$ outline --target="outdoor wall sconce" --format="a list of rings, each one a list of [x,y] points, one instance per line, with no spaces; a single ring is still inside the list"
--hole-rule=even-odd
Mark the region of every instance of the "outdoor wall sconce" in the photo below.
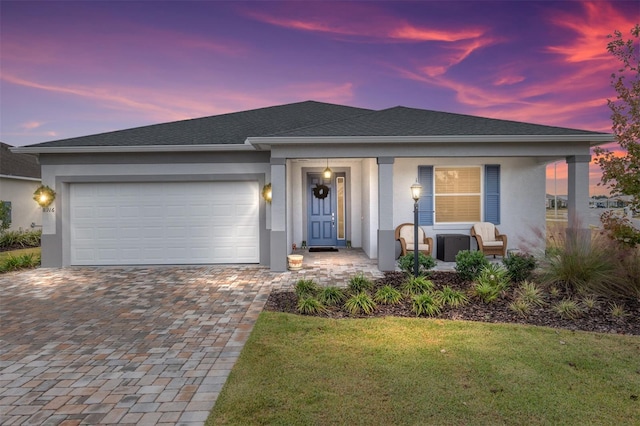
[[[47,186],[43,185],[39,186],[34,193],[33,198],[41,207],[45,208],[52,204],[55,199],[56,194],[54,190]]]
[[[332,175],[332,171],[329,167],[328,162],[328,157],[327,159],[327,167],[324,169],[323,173],[323,177],[326,179],[330,179]]]
[[[265,184],[262,190],[262,196],[267,203],[271,203],[272,201],[272,183],[267,183],[269,184]]]

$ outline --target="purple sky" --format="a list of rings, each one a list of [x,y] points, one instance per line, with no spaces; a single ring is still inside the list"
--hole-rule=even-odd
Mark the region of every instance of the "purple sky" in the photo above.
[[[640,18],[638,1],[543,1],[301,2],[192,2],[0,1],[0,141],[18,146],[139,126],[312,99],[380,110],[397,105],[609,132],[611,116],[605,100],[615,96],[608,77],[620,64],[606,51],[607,35],[619,28],[625,35]],[[566,192],[566,166],[558,164],[558,193]],[[599,182],[599,167],[592,166],[592,184]],[[553,166],[548,167],[549,191],[553,192]]]

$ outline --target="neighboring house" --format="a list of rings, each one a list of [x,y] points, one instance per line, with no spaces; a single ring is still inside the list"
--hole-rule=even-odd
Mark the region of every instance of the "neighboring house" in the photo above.
[[[580,216],[588,214],[590,147],[614,140],[609,134],[400,107],[378,111],[310,101],[43,143],[17,149],[13,152],[39,154],[44,183],[56,189],[55,212],[45,213],[42,260],[44,266],[138,264],[260,263],[283,272],[293,243],[309,245],[361,247],[370,258],[377,259],[380,270],[395,269],[395,227],[414,220],[410,186],[418,179],[423,187],[420,205],[420,222],[427,235],[469,233],[472,222],[490,221],[499,225],[500,231],[509,235],[509,248],[530,247],[536,230],[545,230],[545,168],[548,163],[564,159],[568,164],[570,227],[578,227]],[[273,198],[270,204],[261,196],[262,188],[270,182]],[[333,174],[326,180],[321,174],[328,166]]]
[[[33,199],[34,192],[41,184],[41,171],[36,156],[25,154],[17,154],[10,151],[11,145],[0,143],[0,199],[9,207],[11,223],[9,230],[29,230],[36,226],[41,227],[42,210]]]
[[[547,209],[554,209],[556,205],[556,201],[557,203],[557,207],[560,208],[567,208],[568,203],[567,205],[568,200],[566,195],[561,195],[555,196],[550,194],[546,194],[546,202],[545,204]]]
[[[631,196],[626,196],[615,196],[610,198],[604,197],[592,197],[589,203],[591,208],[625,208],[630,204],[631,200]]]

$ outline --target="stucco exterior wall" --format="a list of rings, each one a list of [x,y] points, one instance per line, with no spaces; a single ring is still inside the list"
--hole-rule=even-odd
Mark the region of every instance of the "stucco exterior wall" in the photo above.
[[[13,231],[39,229],[42,224],[42,209],[32,198],[35,191],[41,184],[39,180],[32,179],[14,178],[0,177],[0,200],[11,202],[11,207],[12,211],[11,215],[12,221],[9,230]],[[32,223],[38,226],[35,228],[30,227]]]
[[[416,181],[418,166],[424,165],[443,166],[481,166],[487,164],[500,164],[501,168],[501,204],[501,223],[497,226],[501,232],[508,235],[508,249],[540,250],[545,242],[536,237],[536,231],[541,231],[543,236],[545,229],[545,165],[532,158],[477,158],[396,158],[394,165],[394,222],[396,226],[405,222],[413,222],[413,201],[410,194],[410,186]],[[472,223],[463,224],[422,226],[426,233],[433,238],[437,249],[436,234],[469,234]],[[471,241],[471,247],[476,248],[475,241]]]

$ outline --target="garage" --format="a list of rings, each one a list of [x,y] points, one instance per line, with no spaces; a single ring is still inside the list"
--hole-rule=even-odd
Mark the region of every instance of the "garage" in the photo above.
[[[116,183],[71,183],[69,188],[70,198],[70,264],[75,265],[127,265],[259,263],[259,194],[258,183],[254,181],[238,181],[234,182],[138,182]]]

